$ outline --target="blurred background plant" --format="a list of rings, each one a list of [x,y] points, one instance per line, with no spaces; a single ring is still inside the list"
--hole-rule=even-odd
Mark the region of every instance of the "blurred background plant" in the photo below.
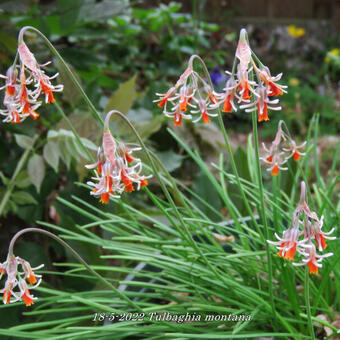
[[[35,0],[5,1],[0,2],[0,46],[1,74],[5,73],[16,53],[18,30],[25,25],[34,26],[46,35],[75,72],[87,94],[98,110],[104,113],[111,109],[119,110],[128,116],[149,146],[156,153],[173,176],[195,192],[226,218],[230,216],[220,198],[216,198],[216,189],[207,182],[207,176],[192,158],[187,156],[183,147],[176,142],[166,129],[172,128],[153,101],[155,92],[163,92],[182,72],[191,54],[199,54],[207,63],[216,90],[221,90],[225,84],[224,70],[230,69],[240,27],[246,24],[254,51],[271,69],[273,74],[284,72],[283,83],[289,85],[288,92],[282,99],[283,111],[272,115],[271,122],[259,126],[261,141],[270,141],[275,134],[278,121],[283,118],[299,142],[305,139],[313,116],[319,112],[318,129],[320,136],[316,150],[321,174],[330,174],[334,151],[339,144],[340,117],[339,113],[340,101],[339,82],[340,68],[339,35],[331,24],[321,25],[308,21],[249,22],[246,18],[235,19],[240,12],[237,6],[221,10],[220,6],[206,1],[161,2],[155,1]],[[83,165],[89,162],[87,157],[78,146],[69,128],[61,118],[57,107],[41,107],[41,118],[36,121],[28,120],[19,125],[2,124],[0,131],[2,142],[0,153],[1,199],[7,195],[8,200],[1,213],[1,243],[7,245],[11,235],[22,227],[35,225],[37,220],[65,226],[71,229],[88,221],[83,214],[78,214],[56,199],[76,196],[89,202],[95,207],[100,205],[84,189],[76,185],[76,181],[83,181],[88,174]],[[65,88],[62,94],[56,97],[84,143],[94,153],[102,135],[87,106],[61,67],[54,63],[50,67],[60,72],[60,79]],[[218,171],[211,166],[211,162],[218,164],[220,152],[224,150],[223,137],[215,124],[199,125],[186,124],[175,132],[190,148],[199,150],[209,169],[217,175]],[[251,149],[248,140],[251,117],[242,111],[225,117],[240,174],[245,180],[250,180],[249,160]],[[18,256],[25,248],[25,256],[48,264],[50,254],[55,262],[66,262],[69,255],[54,242],[33,238],[18,246]],[[34,34],[26,36],[26,42],[41,63],[51,59],[51,54],[39,38]],[[99,257],[103,251],[86,243],[80,245],[74,241],[74,245],[95,266],[105,263]],[[76,280],[67,277],[49,277],[51,286],[74,290],[84,287],[83,278]],[[152,214],[150,202],[141,192],[131,196],[124,195],[123,201]],[[15,306],[1,315],[0,327],[19,323],[21,306]],[[126,125],[117,120],[112,125],[114,134],[127,141],[136,142]],[[282,175],[283,191],[290,195],[295,169]],[[123,208],[114,203],[99,209],[121,214]],[[217,218],[215,213],[195,198],[197,205],[212,219]],[[238,209],[245,215],[242,200],[235,193],[232,198]],[[312,182],[318,177],[313,167],[307,172]],[[151,181],[151,188],[156,194],[160,191],[156,183]],[[266,187],[271,186],[270,176],[265,175]],[[7,247],[2,247],[1,258],[5,257]],[[339,162],[336,158],[335,168],[339,170]],[[114,266],[121,263],[117,260],[113,260]],[[49,269],[57,270],[49,263]]]

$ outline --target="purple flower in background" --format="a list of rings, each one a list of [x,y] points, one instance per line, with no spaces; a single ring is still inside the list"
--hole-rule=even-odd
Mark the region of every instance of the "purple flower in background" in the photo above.
[[[222,82],[225,81],[225,76],[223,71],[218,67],[215,67],[210,73],[211,80],[214,86],[216,86]]]

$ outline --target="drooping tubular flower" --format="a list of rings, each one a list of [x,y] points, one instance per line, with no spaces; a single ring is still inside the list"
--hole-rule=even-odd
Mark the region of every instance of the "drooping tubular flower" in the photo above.
[[[275,110],[281,110],[281,106],[272,106],[278,104],[279,100],[277,99],[271,101],[268,97],[269,96],[267,88],[262,86],[258,86],[254,92],[258,95],[255,97],[255,101],[250,103],[241,105],[240,108],[243,109],[247,109],[244,111],[249,112],[251,112],[257,110],[258,112],[258,120],[259,122],[263,121],[267,121],[269,120],[268,113],[268,109]]]
[[[237,98],[241,109],[246,109],[246,112],[258,111],[258,122],[269,120],[268,109],[275,110],[281,110],[281,106],[276,106],[280,100],[276,99],[271,101],[268,97],[277,96],[286,93],[286,86],[276,83],[281,79],[282,73],[274,77],[271,76],[269,68],[263,65],[251,49],[248,41],[246,29],[241,29],[239,40],[236,51],[234,61],[232,72],[226,71],[227,79],[225,88],[223,93],[219,93],[215,95],[218,100],[218,105],[222,105],[222,112],[228,112],[237,111],[237,107],[234,102],[234,99]],[[255,72],[255,78],[253,76]]]
[[[279,256],[289,260],[294,261],[295,254],[297,252],[304,257],[300,263],[292,262],[294,266],[308,265],[309,271],[312,274],[318,274],[318,268],[322,267],[322,259],[333,255],[333,253],[321,254],[317,254],[317,249],[321,252],[327,247],[326,239],[332,240],[336,238],[328,236],[330,234],[334,231],[334,227],[328,232],[322,232],[321,230],[323,223],[323,216],[319,219],[316,213],[312,211],[307,204],[306,189],[305,183],[301,181],[301,192],[300,201],[297,208],[295,209],[290,227],[283,232],[283,236],[281,239],[275,232],[275,236],[279,241],[275,241],[267,240],[268,243],[276,245],[279,252]],[[316,242],[317,248],[314,243],[313,240],[317,241]]]
[[[28,261],[9,253],[5,262],[0,265],[1,272],[0,279],[5,275],[7,275],[7,279],[5,283],[5,287],[2,289],[0,291],[3,295],[3,303],[7,304],[23,300],[26,306],[31,306],[37,298],[31,295],[30,291],[40,285],[41,281],[41,275],[37,275],[34,271],[38,270],[44,266],[43,264],[37,267],[32,268]],[[20,264],[22,271],[17,270]],[[19,290],[15,290],[18,286]]]
[[[7,108],[0,110],[0,114],[6,117],[3,120],[4,122],[19,123],[29,117],[36,119],[40,116],[36,111],[41,104],[41,102],[37,99],[41,96],[45,96],[45,104],[54,103],[54,97],[53,92],[59,92],[63,90],[63,85],[53,85],[51,81],[58,76],[58,73],[50,77],[44,73],[43,67],[47,66],[50,62],[40,65],[25,43],[21,40],[18,47],[18,53],[20,61],[20,65],[13,65],[7,70],[6,75],[0,75],[0,77],[5,79],[5,85],[0,88],[0,90],[6,88],[6,92],[3,105]]]
[[[161,98],[154,100],[160,108],[163,108],[163,113],[170,118],[174,118],[174,126],[181,126],[182,120],[185,119],[197,122],[201,120],[205,123],[210,123],[210,117],[214,117],[218,114],[211,113],[210,110],[215,110],[218,103],[214,90],[193,68],[193,62],[195,58],[200,58],[197,56],[192,56],[189,61],[187,69],[184,72],[180,77],[174,86],[169,89],[165,94],[157,93],[155,94]],[[172,107],[168,109],[168,103],[170,103]],[[198,118],[194,118],[196,114]]]
[[[295,162],[299,161],[304,154],[300,150],[305,146],[306,142],[302,143],[301,145],[297,146],[295,141],[291,137],[287,127],[283,120],[281,120],[278,125],[278,129],[274,140],[268,149],[264,143],[262,143],[265,155],[259,158],[268,166],[267,171],[271,171],[271,175],[275,176],[279,174],[279,170],[286,170],[289,168],[282,167],[292,156]]]
[[[151,175],[147,176],[141,174],[142,170],[142,164],[139,158],[134,157],[133,152],[141,150],[141,147],[131,147],[118,140],[114,139],[109,129],[109,120],[113,110],[107,114],[105,121],[102,146],[98,148],[97,158],[97,162],[85,166],[89,169],[96,169],[95,176],[90,179],[94,180],[86,183],[93,188],[90,194],[100,198],[100,202],[105,204],[109,203],[110,196],[111,197],[119,198],[123,192],[131,192],[135,190],[139,190],[148,185],[147,179],[151,177]]]

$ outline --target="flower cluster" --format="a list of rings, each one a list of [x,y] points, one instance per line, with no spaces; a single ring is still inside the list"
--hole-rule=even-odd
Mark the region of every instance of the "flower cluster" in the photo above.
[[[53,92],[59,92],[63,90],[63,85],[52,85],[51,80],[57,77],[58,73],[50,77],[46,75],[42,67],[47,66],[50,62],[40,65],[37,62],[34,56],[30,51],[24,42],[19,44],[18,51],[20,59],[20,65],[12,65],[7,71],[6,75],[0,75],[0,77],[5,79],[5,85],[0,88],[0,90],[5,89],[4,103],[5,109],[0,110],[0,114],[6,117],[3,120],[4,122],[19,123],[28,117],[36,119],[40,116],[36,111],[41,104],[41,102],[37,100],[41,95],[45,96],[45,103],[53,103],[54,99]]]
[[[322,259],[334,255],[331,253],[324,254],[322,255],[317,253],[317,249],[321,253],[327,246],[326,239],[335,239],[336,237],[327,236],[334,231],[334,227],[328,232],[324,232],[321,230],[323,225],[323,216],[319,219],[316,213],[311,211],[306,201],[306,192],[305,183],[301,182],[301,197],[300,202],[293,214],[291,225],[288,229],[283,232],[283,235],[281,239],[275,232],[275,236],[279,241],[273,241],[267,240],[268,243],[276,245],[279,250],[279,256],[289,260],[293,261],[295,256],[296,251],[304,257],[301,263],[292,262],[294,266],[308,265],[311,274],[318,274],[318,268],[322,267]],[[316,245],[312,242],[315,238]],[[299,236],[303,236],[302,240]],[[302,225],[302,231],[300,228]]]
[[[86,165],[86,168],[91,169],[96,169],[96,176],[91,178],[96,182],[89,181],[87,184],[93,187],[91,194],[97,197],[100,197],[100,202],[107,204],[110,197],[114,197],[118,198],[122,192],[131,192],[135,190],[135,187],[138,190],[148,185],[147,179],[151,177],[151,175],[147,176],[141,175],[142,169],[142,163],[140,159],[136,158],[132,155],[133,151],[142,149],[138,147],[130,147],[123,143],[114,139],[108,128],[108,123],[111,113],[108,113],[105,122],[102,147],[98,147],[97,160],[94,164]]]
[[[199,57],[195,55],[190,58],[189,65],[185,71],[180,77],[176,84],[165,93],[156,93],[160,98],[153,102],[158,102],[158,106],[162,108],[165,115],[174,119],[175,126],[180,126],[182,118],[192,120],[192,114],[199,114],[198,118],[193,120],[194,123],[202,119],[204,123],[210,122],[209,116],[217,116],[211,112],[222,105],[222,112],[228,112],[237,111],[237,105],[247,112],[258,111],[258,122],[269,120],[268,113],[268,109],[275,110],[281,110],[278,99],[271,100],[270,97],[275,97],[286,93],[286,86],[276,83],[281,79],[282,73],[276,76],[272,76],[268,67],[262,64],[250,48],[247,38],[246,30],[242,28],[236,52],[232,72],[226,71],[227,77],[225,88],[223,93],[218,93],[203,79],[199,75],[193,68],[193,61],[196,57],[203,63]],[[257,81],[251,80],[254,70]],[[169,110],[167,105],[170,101],[173,107]],[[195,108],[187,114],[188,107]],[[253,95],[254,101],[250,100]]]
[[[301,152],[301,148],[305,147],[306,141],[300,145],[296,145],[296,142],[292,139],[286,126],[283,120],[281,120],[278,126],[278,130],[275,138],[268,149],[264,143],[262,143],[265,154],[264,156],[259,158],[268,166],[269,166],[267,170],[274,176],[278,175],[279,170],[288,170],[286,168],[281,165],[285,164],[292,156],[295,161],[299,161],[304,154]],[[282,131],[285,127],[286,132]]]
[[[189,60],[189,65],[185,71],[180,77],[174,87],[171,87],[165,94],[156,93],[160,98],[153,101],[158,103],[158,107],[163,108],[163,112],[167,117],[174,118],[174,126],[180,126],[183,118],[192,120],[196,122],[202,119],[203,123],[209,123],[210,119],[209,116],[217,116],[218,115],[210,112],[216,108],[217,101],[213,89],[193,68],[193,59],[198,56],[194,56]],[[168,105],[170,102],[172,106],[169,110]],[[190,108],[190,114],[188,114],[188,108]],[[197,115],[194,119],[192,114]]]
[[[12,303],[23,300],[26,306],[31,306],[37,298],[30,294],[30,290],[36,288],[41,282],[41,275],[34,274],[34,271],[39,269],[43,267],[43,264],[37,267],[32,268],[29,262],[16,256],[12,254],[8,254],[7,259],[4,263],[0,264],[0,279],[7,274],[7,279],[5,283],[5,286],[0,292],[3,293],[3,303],[6,304]],[[22,272],[18,271],[19,264],[21,266]],[[19,287],[19,291],[15,291],[15,287]]]
[[[222,112],[230,113],[237,110],[237,104],[241,104],[239,107],[247,112],[258,111],[258,122],[269,120],[268,113],[268,109],[275,110],[281,110],[281,106],[277,106],[279,99],[270,100],[270,97],[275,97],[287,92],[285,90],[286,86],[276,83],[281,79],[282,73],[276,76],[272,76],[268,67],[263,65],[251,49],[247,40],[247,34],[245,29],[241,29],[240,36],[236,51],[233,68],[232,72],[226,71],[228,76],[223,93],[215,94],[218,101],[218,105],[222,105]],[[257,81],[251,80],[253,69],[255,73]],[[255,99],[251,102],[251,93]]]

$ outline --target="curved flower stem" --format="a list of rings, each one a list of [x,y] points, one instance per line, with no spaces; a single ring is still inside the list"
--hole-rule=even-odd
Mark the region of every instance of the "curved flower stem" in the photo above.
[[[179,226],[175,223],[174,225],[182,237],[187,240],[190,245],[197,251],[211,270],[213,271],[217,278],[224,282],[223,277],[219,274],[214,266],[213,267],[204,254],[193,239],[189,230],[182,216],[179,211],[163,181],[158,173],[157,169],[149,151],[139,134],[135,128],[126,116],[120,112],[116,110],[112,110],[107,113],[106,122],[113,113],[117,115],[125,121],[129,126],[133,132],[146,155],[148,160],[159,183],[165,196],[174,210],[175,215],[179,221],[181,226]]]
[[[1,201],[0,206],[0,216],[1,216],[6,205],[11,195],[13,189],[15,185],[15,182],[16,178],[26,163],[27,159],[33,148],[34,144],[38,138],[38,135],[37,135],[33,137],[32,146],[26,149],[22,155],[16,167],[12,177],[7,187],[7,189]]]
[[[79,262],[85,266],[85,268],[95,276],[104,284],[109,288],[117,295],[126,302],[137,311],[142,312],[143,310],[135,303],[131,300],[124,294],[121,292],[108,281],[90,267],[84,259],[68,244],[63,240],[54,234],[48,231],[38,228],[25,228],[15,234],[10,243],[8,252],[9,256],[13,256],[13,251],[14,245],[17,239],[22,235],[29,232],[36,232],[41,233],[50,237],[58,242],[72,253],[72,254]]]
[[[245,205],[250,217],[260,236],[264,243],[265,241],[262,231],[261,231],[257,222],[255,218],[252,210],[246,197],[238,172],[234,158],[229,141],[229,139],[225,127],[224,127],[222,115],[220,109],[217,109],[218,115],[218,120],[224,139],[227,149],[232,168],[234,174],[237,182],[237,185],[240,191],[242,199]],[[209,72],[203,60],[197,55],[192,55],[189,61],[189,65],[192,66],[194,59],[198,60],[202,66],[211,87],[213,88],[213,86]]]
[[[90,108],[95,118],[103,125],[103,121],[100,115],[86,94],[82,88],[80,84],[76,78],[73,74],[71,70],[59,53],[54,47],[47,37],[37,29],[31,26],[25,26],[20,30],[18,38],[18,44],[22,44],[24,40],[23,40],[25,32],[29,30],[33,31],[39,35],[44,41],[51,51],[52,53],[58,60],[64,68],[66,72],[78,90],[81,94],[83,98]]]
[[[315,336],[314,329],[312,321],[311,309],[310,305],[310,301],[309,282],[310,278],[309,277],[309,271],[307,266],[306,265],[305,272],[305,300],[307,313],[308,321],[309,334],[312,340],[315,340]]]

